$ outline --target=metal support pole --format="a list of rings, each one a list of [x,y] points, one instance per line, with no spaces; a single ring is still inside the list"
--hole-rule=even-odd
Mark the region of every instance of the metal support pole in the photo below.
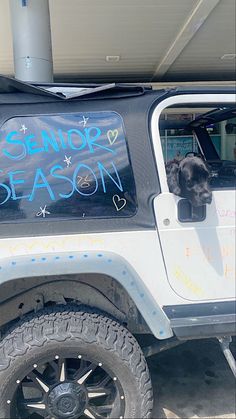
[[[20,80],[31,82],[53,82],[53,70],[52,51],[51,40],[50,17],[48,0],[10,0],[11,21],[13,40],[13,42],[15,77]]]
[[[236,362],[232,353],[229,347],[229,345],[232,341],[232,338],[227,336],[225,337],[218,338],[218,340],[219,342],[224,355],[234,376],[236,379]]]
[[[222,121],[221,123],[220,121],[220,128],[221,144],[221,159],[224,160],[226,159],[226,147],[227,143],[226,138],[226,130],[225,132],[226,121]]]

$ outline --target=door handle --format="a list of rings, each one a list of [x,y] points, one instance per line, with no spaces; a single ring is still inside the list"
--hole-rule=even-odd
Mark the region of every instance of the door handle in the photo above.
[[[200,222],[205,220],[206,216],[206,205],[201,206],[197,207],[193,207],[190,202],[186,199],[180,199],[178,202],[177,206],[178,210],[178,220],[181,222]]]

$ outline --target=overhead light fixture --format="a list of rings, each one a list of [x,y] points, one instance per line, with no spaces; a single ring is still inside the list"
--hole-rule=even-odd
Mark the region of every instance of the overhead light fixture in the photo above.
[[[109,62],[118,62],[120,60],[120,56],[118,55],[107,55],[106,57],[106,61]]]
[[[221,57],[222,60],[231,60],[236,59],[236,54],[234,53],[228,53],[226,54],[225,54],[222,56]]]

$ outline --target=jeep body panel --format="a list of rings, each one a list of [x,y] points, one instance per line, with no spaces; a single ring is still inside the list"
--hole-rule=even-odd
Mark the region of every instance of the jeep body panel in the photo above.
[[[224,299],[230,303],[235,297],[235,289],[231,271],[234,259],[231,250],[223,267],[220,257],[223,248],[232,249],[234,245],[233,225],[230,217],[219,217],[215,207],[226,211],[232,209],[234,204],[234,191],[213,191],[214,199],[207,211],[207,217],[203,222],[182,224],[178,221],[177,212],[178,198],[169,193],[158,126],[159,118],[165,108],[172,105],[221,103],[232,104],[235,98],[232,90],[223,88],[221,95],[218,90],[210,89],[200,94],[195,91],[148,91],[132,96],[106,96],[80,100],[64,101],[57,97],[35,95],[30,93],[14,94],[2,99],[1,126],[12,118],[48,115],[78,113],[80,117],[89,112],[114,112],[121,116],[124,122],[125,132],[136,187],[137,211],[132,217],[83,217],[52,221],[47,217],[32,221],[0,223],[0,289],[8,283],[22,277],[52,275],[68,274],[89,272],[108,275],[123,285],[141,313],[153,334],[160,339],[170,338],[175,330],[174,320],[167,307],[189,306],[185,312],[183,326],[191,316],[192,309],[197,303],[203,307],[208,300],[216,305]],[[210,247],[214,257],[213,262],[206,258],[205,247]],[[194,319],[202,316],[201,307]],[[191,243],[191,258],[186,253],[190,250],[189,239]],[[115,265],[107,261],[115,259]],[[199,268],[194,273],[193,266]],[[204,238],[202,232],[208,233]]]
[[[159,251],[159,264],[157,259],[159,243],[155,232],[143,232],[139,232],[103,234],[95,235],[77,235],[50,237],[24,238],[20,240],[12,239],[5,239],[0,243],[1,247],[1,281],[0,288],[8,282],[18,278],[23,278],[35,276],[55,275],[87,273],[94,273],[108,275],[117,280],[127,291],[146,321],[153,333],[162,339],[172,336],[168,319],[160,307],[167,299],[160,300],[159,296],[169,293],[170,299],[167,300],[172,304],[178,302],[178,297],[172,300],[167,280],[160,247]],[[161,292],[159,286],[159,281],[155,281],[153,273],[156,268],[156,263],[158,263],[158,274],[162,279]],[[143,246],[147,247],[151,246],[150,250],[145,254]]]
[[[203,105],[213,103],[234,103],[234,95],[209,95],[204,95],[172,97],[164,100],[155,110],[152,116],[152,128],[154,148],[159,172],[159,176],[162,193],[154,199],[154,205],[158,228],[170,285],[177,294],[190,301],[200,301],[233,299],[235,295],[235,190],[229,189],[213,190],[213,199],[211,204],[207,205],[205,219],[199,222],[181,222],[178,217],[178,203],[180,198],[168,193],[163,158],[160,152],[160,138],[156,129],[158,116],[166,106],[184,104],[189,106],[200,103]],[[166,219],[170,220],[168,224],[164,223]]]

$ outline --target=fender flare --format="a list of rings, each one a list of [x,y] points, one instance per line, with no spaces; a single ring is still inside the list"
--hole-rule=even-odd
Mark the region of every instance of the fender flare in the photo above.
[[[46,253],[17,256],[13,258],[5,258],[0,261],[0,286],[5,283],[11,280],[36,276],[44,276],[68,274],[83,274],[90,273],[105,274],[115,279],[122,285],[129,295],[142,315],[150,329],[156,338],[161,339],[166,339],[173,335],[169,320],[164,312],[154,299],[139,276],[130,264],[122,257],[112,252],[103,251],[73,252]]]

